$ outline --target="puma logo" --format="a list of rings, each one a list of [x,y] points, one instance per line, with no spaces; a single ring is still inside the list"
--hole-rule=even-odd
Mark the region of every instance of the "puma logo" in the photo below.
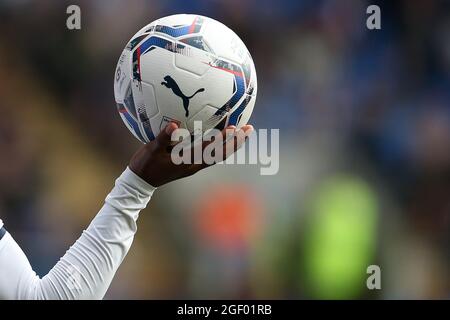
[[[164,77],[165,82],[161,82],[161,85],[165,86],[170,89],[172,89],[173,93],[181,98],[183,102],[183,106],[185,110],[186,114],[185,115],[187,118],[189,115],[189,108],[188,110],[190,99],[196,95],[197,93],[205,91],[205,89],[203,88],[198,89],[195,93],[190,96],[186,96],[181,90],[178,85],[175,81],[171,76],[168,75]]]

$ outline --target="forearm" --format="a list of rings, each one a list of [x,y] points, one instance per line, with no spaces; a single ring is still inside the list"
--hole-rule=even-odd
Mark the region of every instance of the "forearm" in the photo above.
[[[153,188],[127,169],[117,180],[114,188],[105,200],[105,204],[82,235],[45,277],[40,279],[36,276],[23,253],[11,237],[5,238],[7,242],[0,251],[0,298],[8,291],[7,299],[101,299],[106,292],[115,273],[129,250],[137,228],[136,223],[139,213],[147,204],[155,188]],[[17,283],[17,289],[12,294],[9,288],[13,281]],[[3,288],[2,283],[8,286],[8,288]],[[5,275],[4,271],[11,274]]]

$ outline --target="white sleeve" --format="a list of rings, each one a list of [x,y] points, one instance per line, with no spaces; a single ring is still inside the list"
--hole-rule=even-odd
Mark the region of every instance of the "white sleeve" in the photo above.
[[[127,168],[116,181],[115,186],[111,192],[106,198],[104,205],[88,227],[47,275],[40,279],[32,269],[28,260],[23,252],[8,232],[3,237],[0,241],[0,299],[102,299],[106,292],[116,271],[127,253],[130,247],[137,229],[136,223],[140,210],[144,209],[155,189]],[[0,219],[0,229],[2,224]]]

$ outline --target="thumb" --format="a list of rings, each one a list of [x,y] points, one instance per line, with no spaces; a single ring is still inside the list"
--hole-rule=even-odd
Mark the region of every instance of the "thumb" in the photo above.
[[[178,129],[178,125],[174,122],[171,122],[166,125],[166,126],[158,135],[156,138],[158,145],[163,148],[169,146],[171,142],[171,136],[173,132],[177,129]]]

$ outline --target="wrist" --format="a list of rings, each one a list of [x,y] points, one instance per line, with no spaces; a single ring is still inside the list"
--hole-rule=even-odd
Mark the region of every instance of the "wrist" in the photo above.
[[[135,172],[131,166],[127,166],[127,167],[123,173],[122,172],[121,179],[125,181],[126,181],[126,183],[131,185],[133,186],[141,192],[145,194],[151,195],[156,189],[157,187],[154,186],[142,178],[139,174]]]

